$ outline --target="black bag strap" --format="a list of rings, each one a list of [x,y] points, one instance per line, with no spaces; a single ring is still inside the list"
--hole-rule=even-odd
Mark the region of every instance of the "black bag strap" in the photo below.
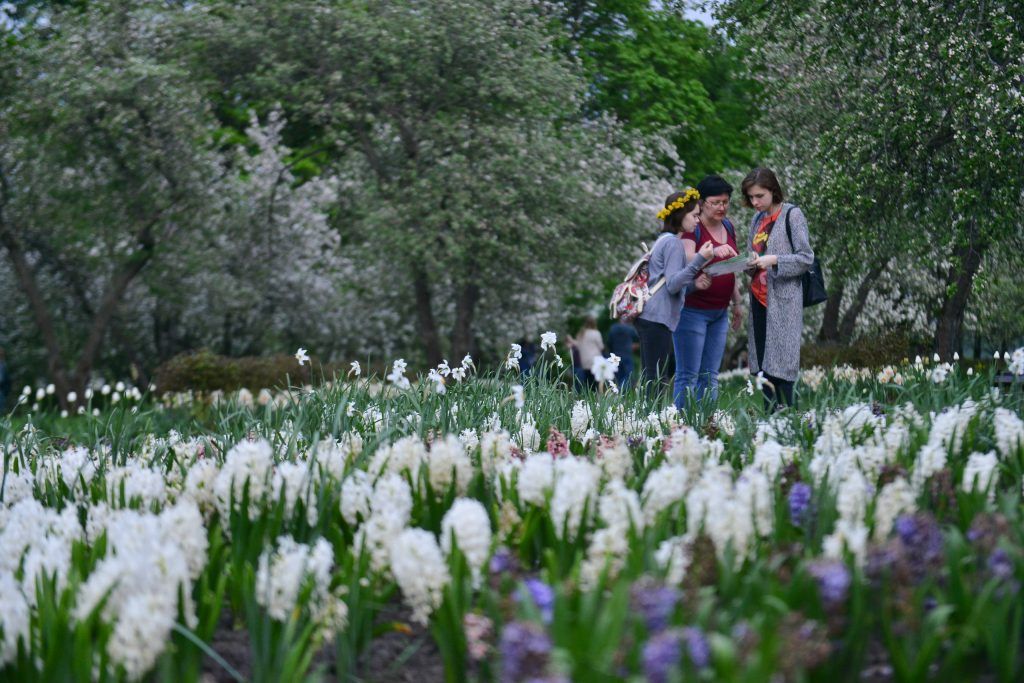
[[[795,247],[793,243],[791,231],[790,220],[790,214],[792,210],[792,206],[791,209],[786,212],[785,223],[785,227],[787,235],[791,248],[791,252],[795,252]]]

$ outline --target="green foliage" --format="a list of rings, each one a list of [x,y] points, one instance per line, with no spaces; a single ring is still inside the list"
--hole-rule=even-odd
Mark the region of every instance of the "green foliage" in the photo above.
[[[983,256],[992,250],[1013,250],[1020,237],[1024,135],[1019,98],[1024,62],[1012,45],[1021,43],[1023,20],[1020,2],[992,2],[981,12],[975,2],[860,2],[856,0],[827,0],[762,3],[755,0],[734,0],[720,4],[720,11],[766,97],[756,130],[773,148],[768,160],[780,170],[792,193],[809,212],[814,249],[822,255],[834,292],[867,279],[870,290],[897,304],[916,291],[922,293],[921,307],[943,357],[951,356],[963,322],[969,294]],[[885,264],[894,281],[882,289],[873,264]],[[884,311],[878,327],[890,322]]]
[[[716,30],[684,17],[684,2],[653,3],[646,0],[614,0],[610,2],[558,2],[566,28],[565,49],[580,60],[589,83],[585,108],[591,116],[611,113],[629,126],[645,132],[667,132],[685,166],[686,177],[693,183],[708,174],[749,166],[759,145],[750,138],[748,129],[754,113],[753,83],[743,79],[736,46],[726,41]]]

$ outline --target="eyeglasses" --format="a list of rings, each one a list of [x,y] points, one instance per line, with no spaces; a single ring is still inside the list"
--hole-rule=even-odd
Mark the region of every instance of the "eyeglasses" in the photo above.
[[[727,208],[729,204],[729,200],[725,200],[721,201],[716,201],[714,202],[710,201],[706,201],[705,205],[718,209]]]

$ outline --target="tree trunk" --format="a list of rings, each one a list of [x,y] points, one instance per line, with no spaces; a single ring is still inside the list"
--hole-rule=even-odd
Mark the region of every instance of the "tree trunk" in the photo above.
[[[958,249],[953,263],[946,276],[946,292],[941,311],[936,325],[935,338],[936,351],[945,362],[950,360],[960,334],[964,316],[974,278],[980,267],[985,246],[978,243],[976,221],[972,220],[968,230],[968,244]]]
[[[852,301],[843,316],[839,328],[839,338],[848,341],[852,339],[856,328],[856,323],[865,306],[868,295],[876,283],[878,278],[887,267],[891,260],[891,256],[883,260],[876,261],[872,267],[859,284]]]
[[[436,367],[443,359],[439,335],[432,308],[432,296],[428,276],[422,268],[416,267],[413,271],[413,281],[417,318],[421,337],[428,364]]]
[[[94,316],[90,330],[79,356],[74,375],[74,380],[77,385],[83,388],[90,374],[101,344],[107,332],[111,321],[129,286],[151,258],[153,253],[153,240],[147,229],[138,235],[139,249],[120,265],[109,282]]]
[[[119,267],[107,287],[100,304],[92,318],[92,323],[84,345],[80,351],[74,371],[70,372],[63,358],[53,319],[19,241],[6,226],[0,224],[0,241],[8,252],[20,284],[29,301],[36,324],[42,336],[47,352],[48,369],[61,407],[67,409],[71,407],[67,399],[69,392],[74,391],[83,397],[86,382],[114,314],[128,287],[152,256],[152,240],[145,229],[140,236],[140,249]]]
[[[19,241],[6,226],[0,223],[0,241],[7,250],[20,285],[28,299],[34,319],[42,337],[47,353],[47,363],[50,379],[55,386],[57,398],[62,407],[67,408],[67,396],[72,386],[62,355],[53,320],[44,298],[36,282],[34,274],[26,258]]]
[[[834,342],[838,340],[839,336],[839,329],[838,325],[840,316],[840,308],[844,293],[845,287],[845,283],[836,286],[827,299],[821,327],[818,335],[818,339],[823,342]]]
[[[456,302],[455,323],[452,336],[452,362],[459,362],[466,354],[475,354],[473,324],[475,317],[475,310],[480,298],[479,286],[473,281],[462,285],[459,289]]]

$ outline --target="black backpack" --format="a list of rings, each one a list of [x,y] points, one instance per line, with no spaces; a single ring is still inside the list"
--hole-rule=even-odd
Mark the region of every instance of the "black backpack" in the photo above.
[[[820,261],[816,255],[810,268],[802,276],[803,300],[803,307],[808,307],[820,304],[828,299],[828,294],[826,290]],[[796,249],[793,245],[790,222],[791,209],[786,213],[785,226],[792,252]]]

